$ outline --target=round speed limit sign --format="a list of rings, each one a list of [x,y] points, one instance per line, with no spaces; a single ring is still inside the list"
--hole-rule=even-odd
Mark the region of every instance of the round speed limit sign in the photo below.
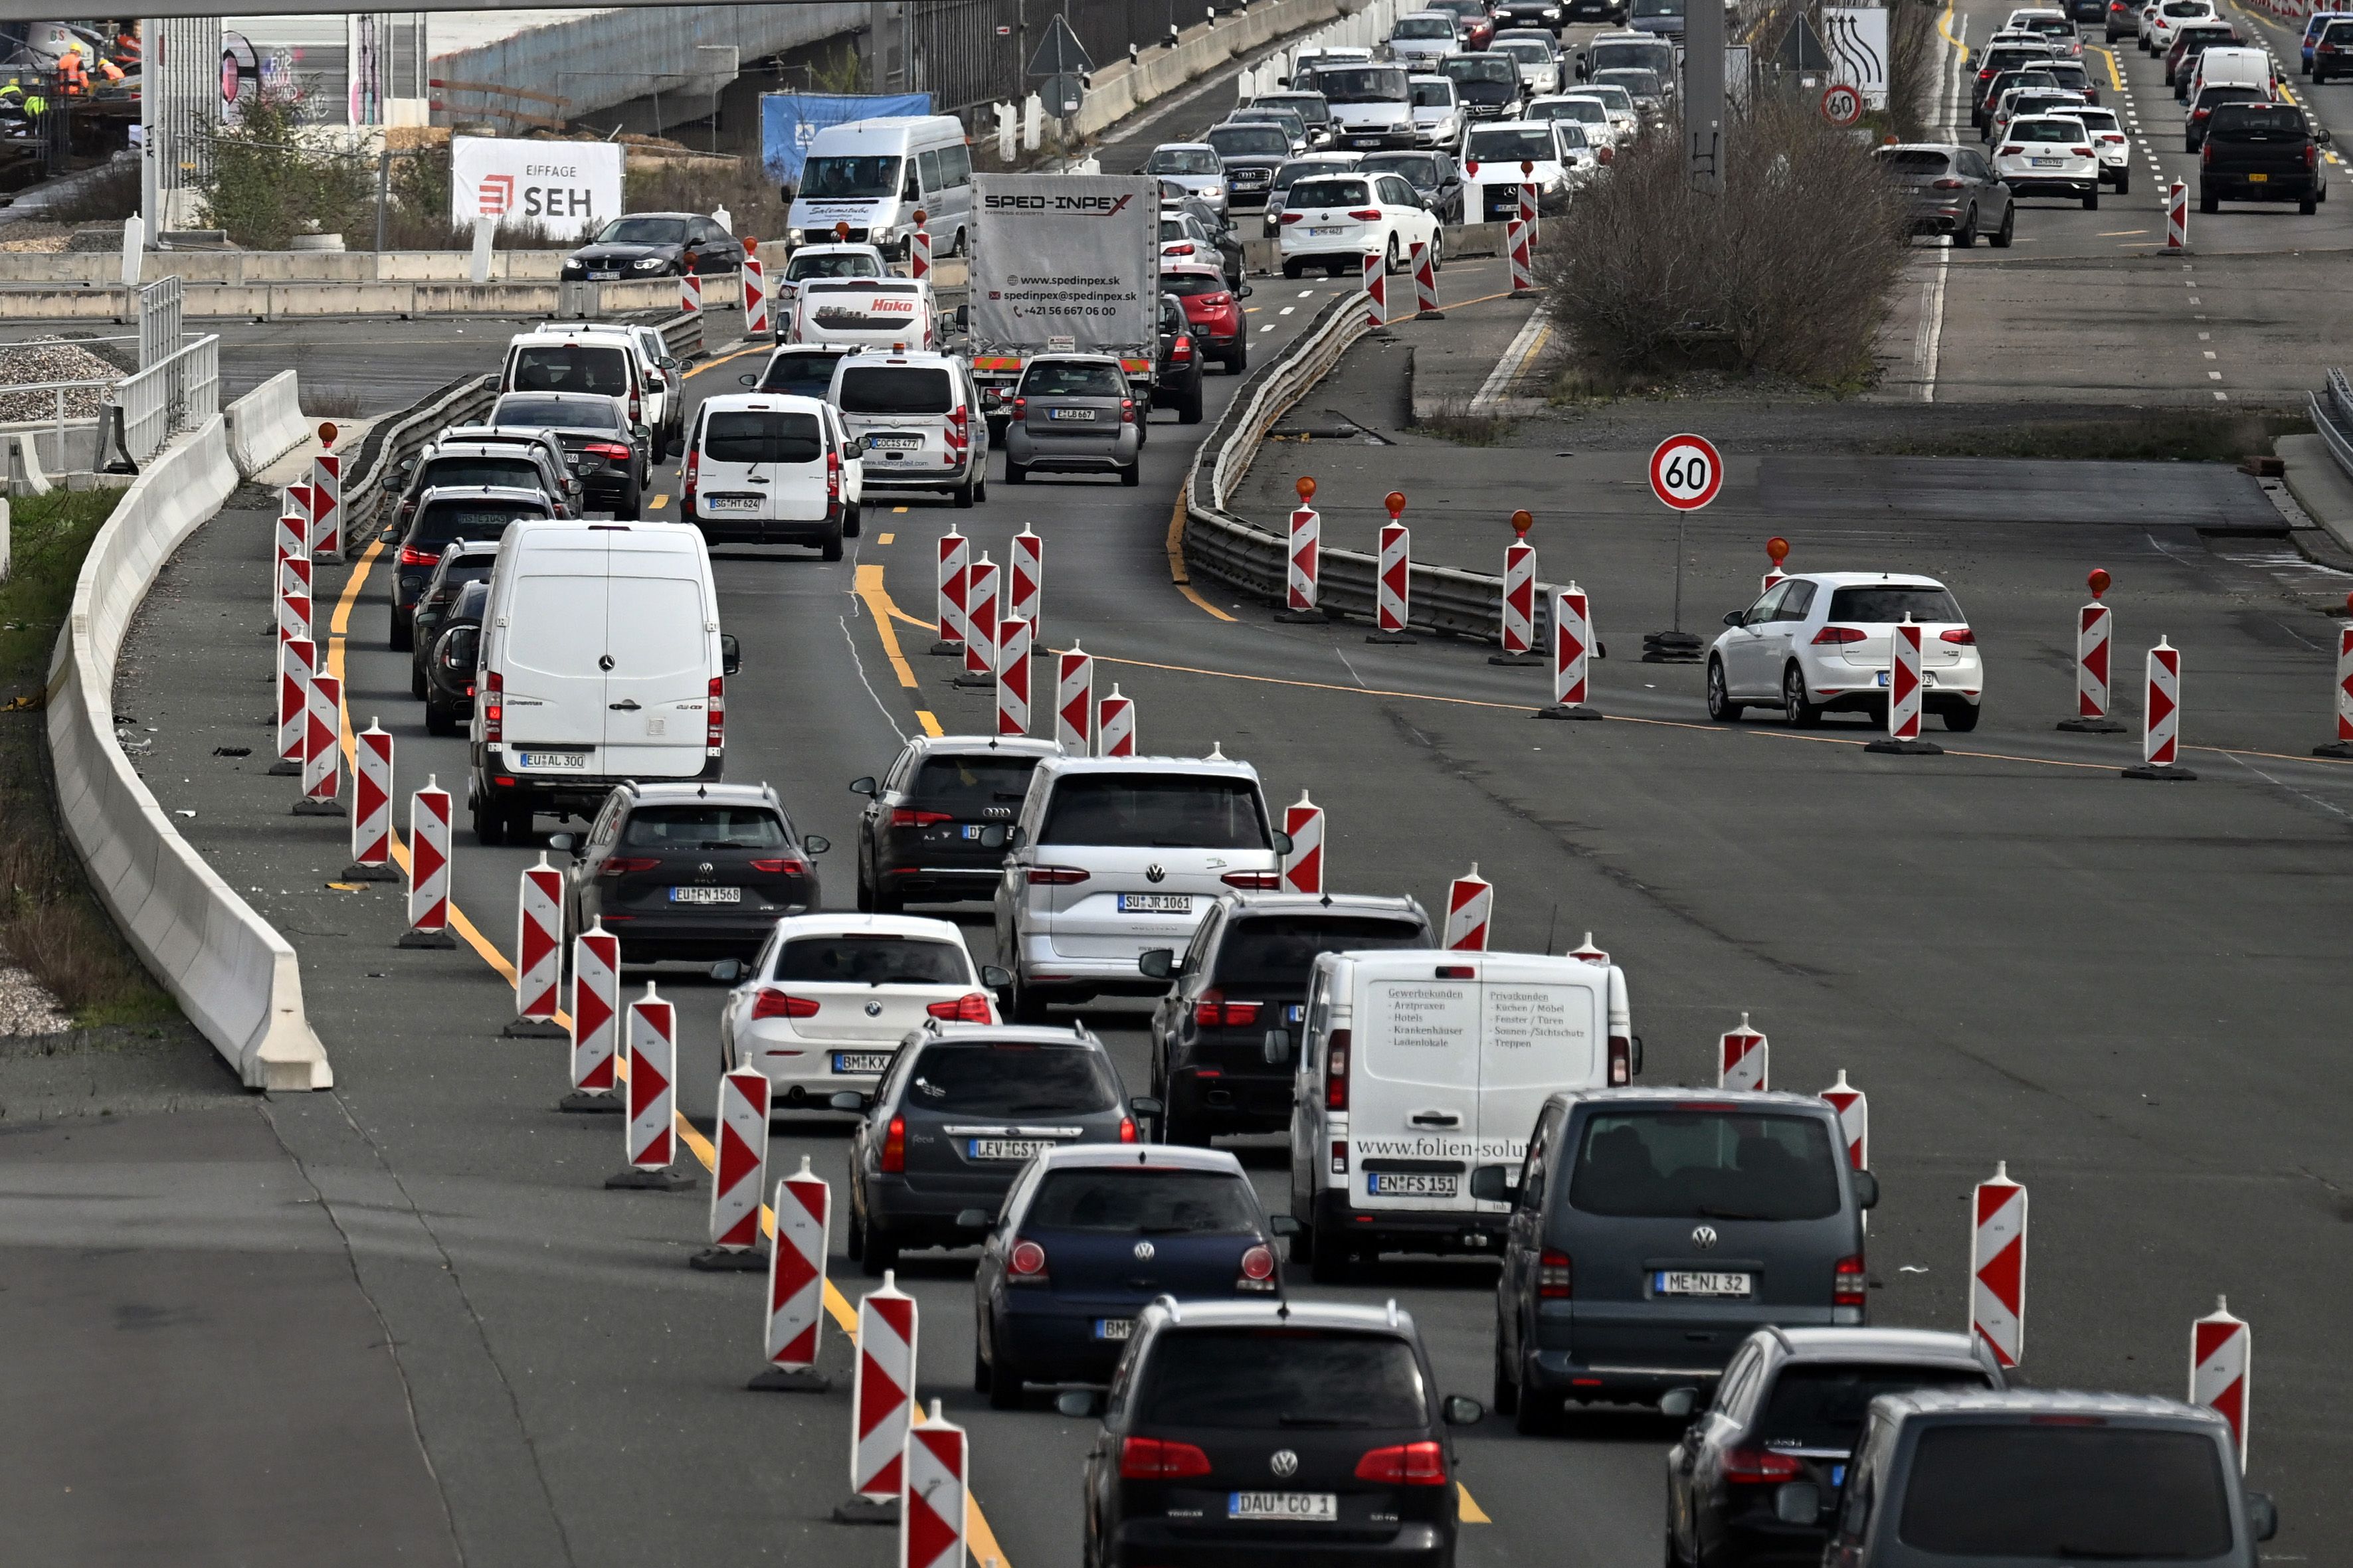
[[[1713,501],[1720,490],[1723,474],[1722,461],[1716,449],[1705,438],[1690,433],[1667,437],[1655,450],[1650,463],[1650,481],[1655,495],[1667,507],[1684,511],[1698,510]]]
[[[1853,125],[1859,121],[1863,106],[1861,95],[1852,85],[1839,84],[1827,89],[1820,101],[1820,113],[1832,125],[1843,128]]]

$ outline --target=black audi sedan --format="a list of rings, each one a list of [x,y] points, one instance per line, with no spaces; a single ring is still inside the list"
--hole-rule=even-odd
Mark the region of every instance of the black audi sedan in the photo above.
[[[565,279],[612,281],[685,274],[721,274],[737,271],[746,255],[742,242],[708,216],[683,213],[636,213],[611,220],[586,245],[565,256],[562,274]]]

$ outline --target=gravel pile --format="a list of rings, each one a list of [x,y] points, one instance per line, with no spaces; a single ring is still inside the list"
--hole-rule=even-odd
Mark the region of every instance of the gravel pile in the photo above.
[[[0,422],[37,421],[54,416],[57,395],[49,391],[11,392],[9,388],[47,382],[120,379],[121,373],[114,364],[84,348],[56,340],[0,346]],[[65,395],[65,413],[69,418],[95,416],[102,400],[102,388],[90,387],[72,390]]]
[[[64,1032],[71,1027],[71,1020],[61,1012],[56,1001],[26,971],[13,966],[0,968],[0,1037],[41,1036]]]
[[[63,253],[74,226],[26,220],[7,224],[0,230],[0,252],[17,253]]]

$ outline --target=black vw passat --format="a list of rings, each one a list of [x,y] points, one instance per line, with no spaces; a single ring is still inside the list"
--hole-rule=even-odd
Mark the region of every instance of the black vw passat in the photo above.
[[[1475,1399],[1439,1395],[1412,1317],[1399,1309],[1277,1300],[1182,1303],[1165,1296],[1144,1310],[1104,1402],[1080,1391],[1057,1400],[1066,1415],[1104,1414],[1084,1469],[1084,1559],[1088,1567],[1341,1568],[1371,1563],[1452,1564],[1458,1522],[1451,1426],[1477,1421],[1484,1412]]]

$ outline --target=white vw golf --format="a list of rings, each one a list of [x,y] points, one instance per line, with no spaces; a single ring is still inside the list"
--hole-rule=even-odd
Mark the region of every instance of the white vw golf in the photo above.
[[[1948,731],[1974,731],[1981,710],[1984,671],[1974,636],[1948,589],[1932,578],[1910,574],[1826,573],[1789,576],[1765,593],[1747,610],[1730,612],[1707,659],[1706,688],[1709,716],[1719,722],[1737,721],[1746,706],[1777,707],[1794,726],[1817,725],[1825,711],[1861,711],[1884,719],[1894,626],[1908,617],[1922,629],[1924,710],[1940,717]]]

